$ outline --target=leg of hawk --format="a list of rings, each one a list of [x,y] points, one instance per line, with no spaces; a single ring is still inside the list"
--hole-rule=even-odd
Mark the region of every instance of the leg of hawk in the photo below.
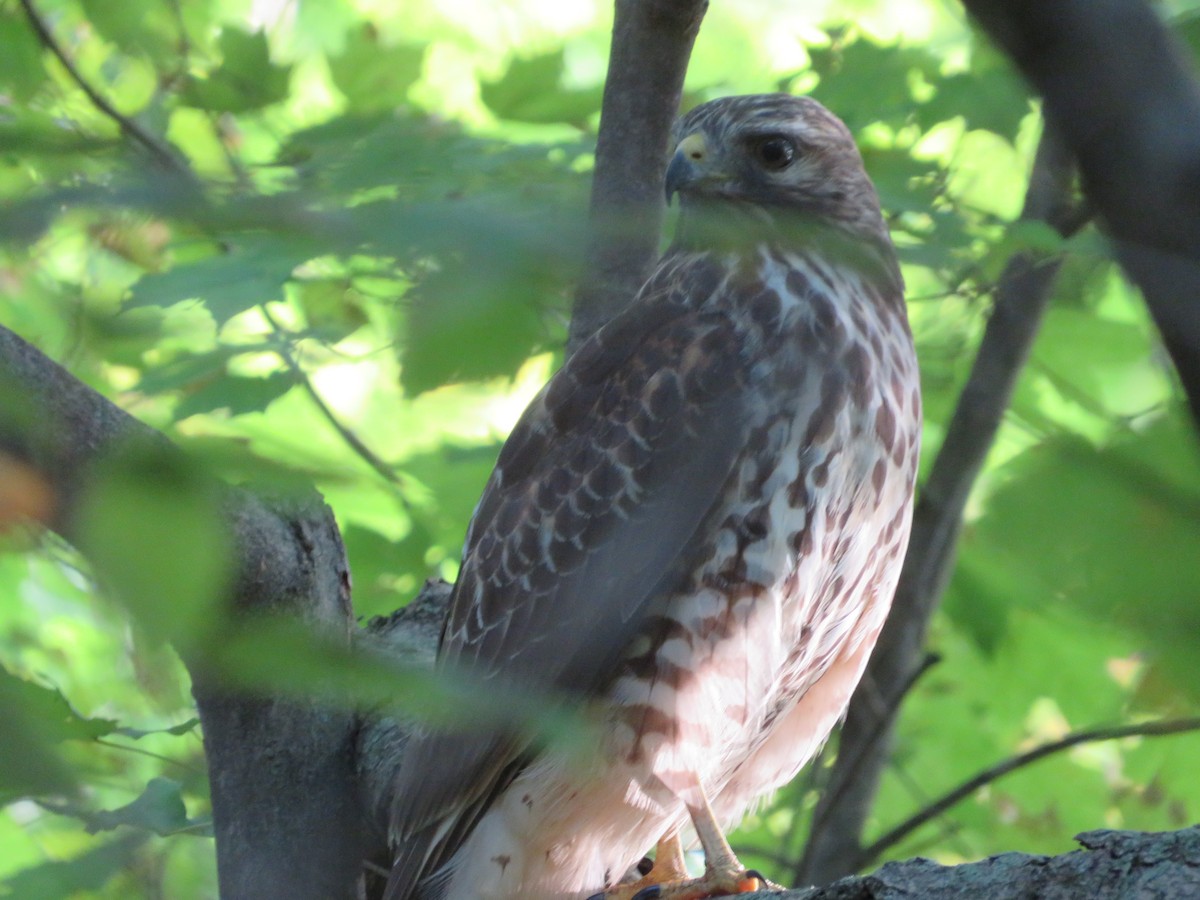
[[[392,900],[454,898],[579,898],[614,890],[653,842],[694,825],[719,871],[708,881],[654,889],[684,897],[742,890],[748,883],[712,819],[731,826],[755,803],[791,778],[826,739],[859,679],[889,607],[908,537],[921,421],[917,369],[893,247],[854,142],[842,123],[810,98],[763,95],[720,100],[700,106],[680,120],[666,187],[682,202],[677,240],[629,307],[576,352],[528,409],[504,447],[472,522],[439,653],[439,663],[482,679],[565,693],[602,710],[603,739],[583,763],[512,732],[430,732],[414,740],[398,774],[391,824],[396,856],[386,895]]]

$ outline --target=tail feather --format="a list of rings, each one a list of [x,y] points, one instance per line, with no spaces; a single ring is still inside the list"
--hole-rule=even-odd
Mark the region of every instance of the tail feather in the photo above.
[[[395,856],[382,900],[436,900],[445,893],[426,894],[423,883],[432,879],[425,878],[426,868],[439,840],[439,828],[435,825],[409,838],[399,842],[395,848]]]

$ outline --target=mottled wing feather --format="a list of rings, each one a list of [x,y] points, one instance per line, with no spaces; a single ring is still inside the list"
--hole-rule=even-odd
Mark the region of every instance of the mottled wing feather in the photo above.
[[[484,678],[527,679],[540,690],[555,689],[586,695],[610,675],[664,581],[676,576],[674,564],[721,491],[743,445],[749,362],[730,320],[723,313],[699,313],[665,298],[630,308],[579,350],[527,411],[504,448],[477,510],[443,637],[440,662]],[[497,789],[497,781],[525,748],[515,736],[431,734],[413,746],[403,762],[394,819],[412,834]]]

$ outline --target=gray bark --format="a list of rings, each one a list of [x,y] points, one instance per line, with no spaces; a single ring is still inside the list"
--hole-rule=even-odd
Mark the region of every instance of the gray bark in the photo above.
[[[1200,896],[1200,827],[1175,832],[1157,833],[1094,831],[1076,836],[1085,849],[1052,857],[1008,852],[976,863],[947,867],[922,859],[888,863],[871,875],[846,878],[823,888],[785,892],[773,896],[797,900],[960,900],[1081,900],[1178,900]]]
[[[644,282],[657,256],[664,209],[664,177],[670,130],[679,109],[683,82],[694,41],[708,0],[617,0],[609,65],[605,85],[591,201],[591,223],[587,265],[575,298],[568,348],[569,353],[629,302]]]
[[[352,712],[233,690],[198,656],[185,656],[204,727],[205,749],[210,773],[221,895],[227,898],[350,898],[358,896],[362,824],[355,779]],[[74,514],[81,490],[97,467],[118,456],[137,459],[151,477],[158,462],[179,452],[163,437],[108,401],[12,332],[0,326],[0,394],[7,399],[0,410],[0,449],[32,466],[53,488],[57,508],[49,525],[71,543],[78,538]],[[290,613],[349,640],[350,618],[348,571],[339,533],[329,510],[316,495],[286,503],[271,503],[245,492],[225,489],[222,494],[231,544],[238,551],[224,628],[233,630],[247,616]]]

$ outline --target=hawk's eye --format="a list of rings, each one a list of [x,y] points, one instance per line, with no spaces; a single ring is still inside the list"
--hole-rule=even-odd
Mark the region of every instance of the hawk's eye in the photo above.
[[[763,138],[754,145],[753,150],[755,157],[765,168],[775,171],[782,170],[792,163],[796,155],[795,145],[786,137],[775,135]]]

